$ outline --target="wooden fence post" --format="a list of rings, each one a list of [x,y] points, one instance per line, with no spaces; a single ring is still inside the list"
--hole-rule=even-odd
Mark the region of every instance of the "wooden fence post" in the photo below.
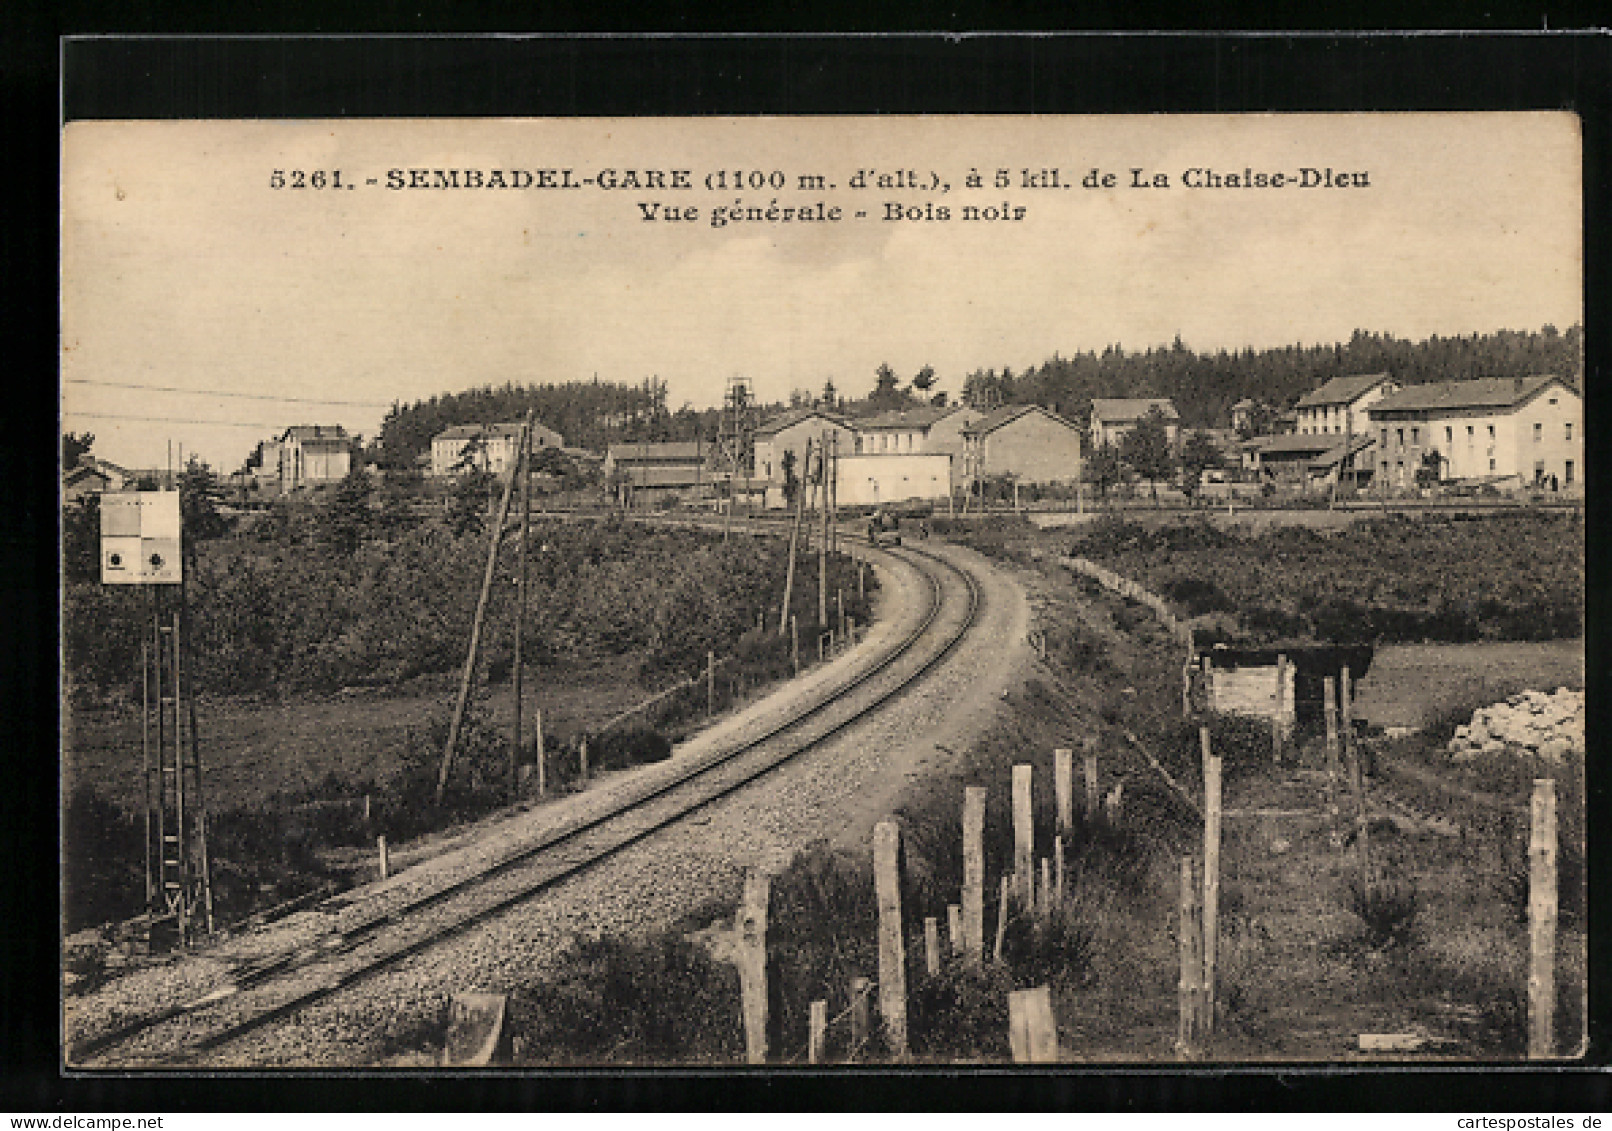
[[[766,873],[751,868],[746,874],[741,905],[736,917],[737,961],[740,980],[747,1063],[760,1064],[766,1061],[768,1009],[766,960],[766,940],[770,879]]]
[[[800,672],[799,639],[798,628],[798,617],[794,614],[790,614],[791,650],[794,674],[798,676]]]
[[[1201,1015],[1198,1009],[1202,975],[1201,954],[1202,933],[1198,910],[1191,857],[1183,857],[1180,866],[1180,881],[1178,938],[1180,965],[1178,988],[1178,1032],[1176,1046],[1178,1057],[1195,1058],[1199,1053],[1198,1019]]]
[[[545,743],[542,708],[535,710],[534,724],[536,733],[536,762],[537,790],[540,798],[546,796],[546,760]]]
[[[849,1007],[849,1017],[851,1052],[853,1056],[865,1046],[870,1033],[869,980],[865,977],[853,977],[849,983],[850,1002]]]
[[[1279,654],[1277,658],[1276,671],[1276,681],[1272,727],[1273,759],[1275,764],[1280,765],[1282,761],[1285,733],[1285,676],[1287,661],[1286,654]]]
[[[1098,812],[1100,801],[1098,775],[1098,761],[1095,751],[1088,748],[1084,755],[1084,773],[1086,796],[1086,818],[1089,823],[1094,823]]]
[[[1073,808],[1072,803],[1072,749],[1058,747],[1054,752],[1054,778],[1058,831],[1067,831],[1072,825]]]
[[[1064,840],[1062,836],[1055,836],[1054,841],[1055,874],[1053,904],[1055,909],[1061,909],[1065,901],[1066,876],[1065,867]]]
[[[1122,822],[1122,812],[1124,781],[1122,779],[1105,798],[1105,819],[1110,828],[1119,828]]]
[[[1044,985],[1030,989],[1011,991],[1008,998],[1009,1013],[1010,1045],[1013,1063],[1055,1063],[1058,1059],[1058,1043],[1056,1026],[1052,1008],[1050,986]]]
[[[983,831],[985,814],[986,788],[970,786],[965,788],[963,816],[963,881],[961,913],[964,951],[970,965],[979,966],[983,957],[984,906],[983,897],[985,878],[983,852]]]
[[[1212,753],[1209,729],[1200,728],[1203,763],[1205,799],[1203,900],[1203,990],[1204,1014],[1198,1029],[1206,1036],[1214,1030],[1218,920],[1222,810],[1222,759]]]
[[[579,780],[585,784],[589,778],[588,740],[584,737],[580,740],[579,749]]]
[[[926,973],[931,977],[937,976],[940,970],[940,952],[938,922],[937,917],[929,916],[924,919]]]
[[[948,929],[948,936],[950,952],[953,956],[960,954],[964,947],[964,934],[962,924],[962,910],[960,904],[949,904],[947,909]]]
[[[1535,779],[1531,801],[1529,914],[1530,962],[1527,984],[1528,996],[1528,1055],[1531,1060],[1555,1056],[1554,1026],[1556,989],[1555,966],[1558,902],[1556,784],[1552,778]]]
[[[1323,712],[1325,727],[1325,744],[1328,780],[1327,793],[1329,816],[1333,824],[1333,836],[1337,835],[1337,824],[1339,812],[1338,795],[1341,781],[1336,703],[1336,684],[1332,675],[1323,678]]]
[[[715,689],[715,674],[714,651],[708,650],[707,655],[706,675],[707,689],[707,717],[714,715]]]
[[[866,564],[865,560],[859,560],[858,565],[858,593],[859,599],[865,600],[865,580]]]
[[[1034,856],[1033,847],[1032,764],[1020,763],[1012,767],[1012,812],[1015,844],[1014,867],[1020,887],[1021,904],[1027,908],[1032,906]]]
[[[1010,878],[1006,875],[1002,875],[1000,883],[999,911],[993,955],[995,961],[1001,962],[1003,955],[1006,925],[1009,910],[1010,894]]]
[[[379,862],[379,879],[384,880],[389,877],[389,857],[387,839],[383,834],[377,837],[377,843]]]
[[[1052,861],[1046,857],[1041,857],[1040,885],[1038,907],[1042,918],[1048,918],[1053,910],[1055,897],[1052,884]]]
[[[881,1017],[889,1052],[900,1061],[907,1058],[906,980],[899,872],[900,836],[898,826],[889,820],[877,823],[874,832],[874,875],[879,917],[879,993]]]
[[[810,1003],[809,1029],[808,1062],[812,1064],[822,1063],[826,1036],[827,1004],[826,1000],[816,1000]]]

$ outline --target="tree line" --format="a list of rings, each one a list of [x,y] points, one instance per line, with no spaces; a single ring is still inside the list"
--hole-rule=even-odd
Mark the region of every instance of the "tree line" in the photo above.
[[[1184,428],[1225,427],[1233,404],[1246,398],[1278,408],[1290,407],[1302,396],[1335,376],[1384,373],[1403,384],[1495,377],[1512,378],[1551,373],[1583,387],[1583,327],[1577,323],[1562,333],[1549,324],[1537,331],[1505,331],[1412,341],[1384,333],[1356,330],[1347,343],[1209,352],[1190,350],[1178,336],[1170,346],[1129,352],[1118,344],[1069,356],[1055,354],[1045,362],[1016,374],[1011,368],[975,370],[964,379],[962,400],[978,408],[1017,403],[1037,403],[1084,427],[1093,397],[1168,397],[1174,402]]]

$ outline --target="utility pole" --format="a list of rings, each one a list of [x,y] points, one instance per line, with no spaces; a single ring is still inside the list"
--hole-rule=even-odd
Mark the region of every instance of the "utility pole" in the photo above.
[[[830,504],[832,519],[830,528],[832,532],[832,542],[831,549],[836,555],[839,551],[838,540],[839,535],[838,524],[837,497],[838,459],[838,432],[831,432],[831,459],[829,477]]]
[[[781,636],[789,624],[792,593],[797,561],[797,547],[803,519],[806,488],[806,479],[804,473],[797,481],[797,496],[794,520],[792,524],[783,600],[780,612],[779,630]],[[809,467],[811,455],[811,441],[808,437],[803,462],[803,469]]]
[[[519,762],[522,749],[523,699],[523,646],[524,624],[528,595],[528,544],[530,522],[531,436],[534,413],[529,411],[523,432],[516,468],[521,478],[521,498],[522,518],[518,551],[519,566],[517,611],[513,652],[514,719],[510,767],[511,801],[519,799]]]
[[[473,622],[467,658],[439,772],[435,795],[437,802],[441,803],[451,769],[458,737],[468,701],[479,651],[481,632],[489,597],[504,525],[507,520],[513,494],[515,475],[513,470],[504,491],[501,505],[491,533],[487,562]]]
[[[829,510],[827,502],[828,483],[827,454],[827,433],[825,431],[819,457],[819,503],[822,514],[822,531],[819,546],[819,580],[818,623],[820,627],[827,626],[827,570],[828,566],[827,551],[829,532]]]

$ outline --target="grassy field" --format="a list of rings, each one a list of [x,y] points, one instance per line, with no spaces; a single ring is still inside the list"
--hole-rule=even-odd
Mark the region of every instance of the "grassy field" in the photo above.
[[[1376,652],[1368,676],[1357,684],[1356,714],[1359,718],[1382,727],[1419,727],[1450,711],[1498,702],[1526,688],[1553,692],[1558,686],[1583,689],[1585,656],[1582,638],[1543,642],[1505,642],[1456,645],[1421,644],[1381,646]]]
[[[286,701],[208,700],[198,706],[198,727],[203,743],[209,806],[219,809],[268,805],[276,796],[309,790],[333,775],[353,782],[382,781],[399,768],[399,756],[414,736],[450,719],[457,686],[450,676],[418,680],[405,690],[359,689],[335,697],[297,697]],[[136,711],[101,709],[71,713],[64,728],[63,787],[69,793],[80,784],[88,784],[132,812],[142,807],[140,718]],[[547,740],[560,743],[644,699],[648,694],[630,673],[608,667],[586,671],[527,673],[525,737],[531,741],[533,712],[542,710]],[[513,690],[505,682],[478,694],[478,709],[504,728],[512,726]]]

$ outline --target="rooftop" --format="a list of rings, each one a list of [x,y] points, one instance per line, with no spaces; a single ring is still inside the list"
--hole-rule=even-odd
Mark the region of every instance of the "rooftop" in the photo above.
[[[1559,383],[1577,396],[1577,391],[1554,375],[1540,375],[1527,378],[1486,378],[1410,385],[1384,398],[1371,407],[1370,412],[1446,410],[1489,408],[1510,408],[1530,399],[1552,383]]]
[[[1389,373],[1346,376],[1333,378],[1300,398],[1296,404],[1297,408],[1308,408],[1350,404],[1378,385],[1390,379]]]
[[[350,439],[343,426],[339,425],[324,426],[320,425],[299,425],[288,427],[280,437],[281,440],[293,439],[305,444],[311,441],[319,441],[347,443]]]
[[[963,410],[963,405],[934,406],[929,405],[884,412],[850,422],[852,427],[860,431],[899,430],[917,429],[926,430],[942,419]]]
[[[837,413],[818,408],[800,408],[787,411],[765,422],[753,434],[758,437],[775,435],[785,429],[812,418],[820,418],[843,427],[850,427],[846,419]]]
[[[984,435],[996,430],[1013,421],[1030,413],[1039,413],[1067,427],[1074,428],[1070,423],[1042,406],[1032,404],[1003,406],[993,410],[969,425],[963,430],[965,434]]]
[[[644,461],[691,461],[702,462],[712,451],[713,445],[697,441],[680,441],[676,442],[644,442],[609,445],[606,457],[614,463]]]
[[[487,424],[465,424],[452,426],[433,436],[433,441],[446,440],[468,439],[481,436],[511,436],[518,437],[523,427],[521,423],[502,422]]]

